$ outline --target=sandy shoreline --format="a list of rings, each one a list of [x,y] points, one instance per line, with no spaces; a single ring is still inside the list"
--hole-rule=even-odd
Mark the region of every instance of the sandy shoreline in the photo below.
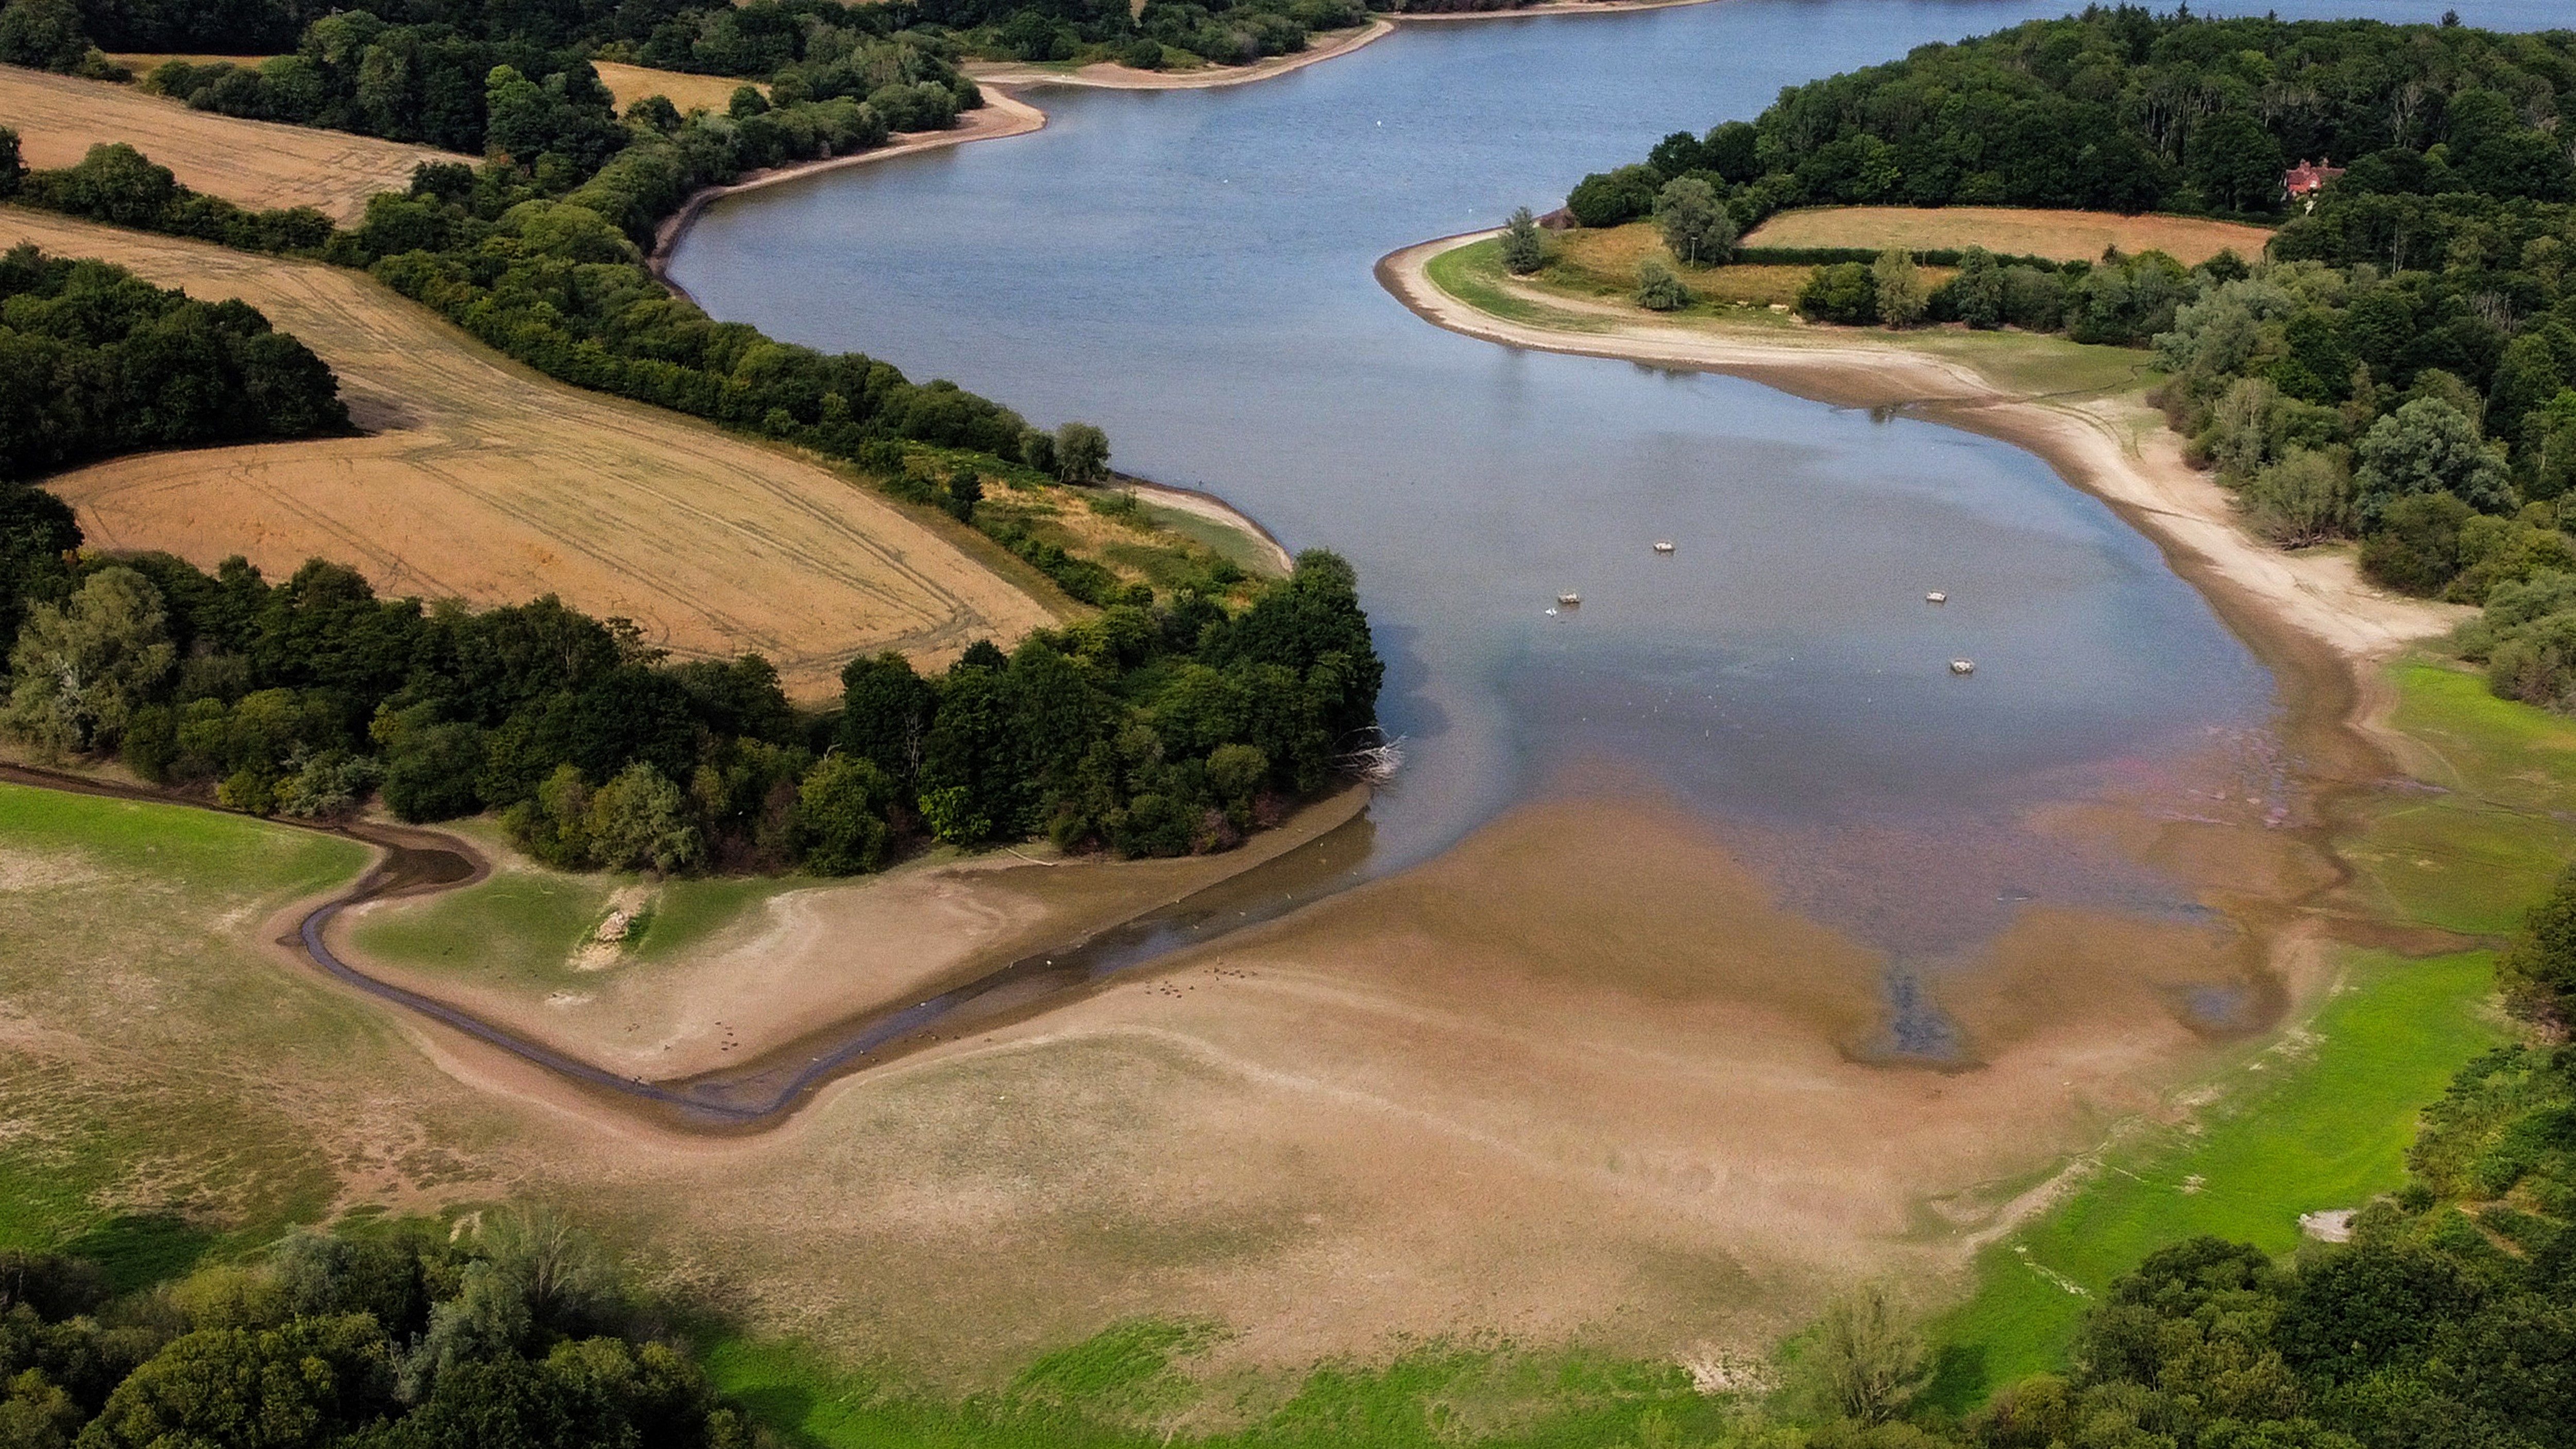
[[[967,65],[966,74],[980,84],[1031,86],[1054,85],[1099,89],[1166,90],[1219,88],[1269,79],[1359,49],[1394,32],[1393,20],[1381,17],[1361,28],[1337,34],[1321,45],[1289,55],[1271,57],[1248,66],[1209,68],[1176,72],[1143,71],[1104,61],[1066,72],[1024,63],[982,62]]]
[[[1043,112],[998,87],[986,89],[984,107],[961,113],[958,126],[948,130],[902,134],[888,145],[850,154],[817,159],[751,173],[733,183],[703,188],[690,196],[678,210],[657,225],[647,265],[666,288],[695,305],[697,300],[669,275],[666,262],[681,236],[707,205],[726,196],[757,190],[828,171],[865,165],[980,140],[1000,139],[1041,130],[1047,122]]]
[[[2374,663],[2452,627],[2466,610],[2389,594],[2364,581],[2349,553],[2324,550],[2283,553],[2240,528],[2230,494],[2184,461],[2181,441],[2154,411],[2127,397],[2076,401],[2027,397],[1997,386],[1964,363],[1926,354],[1875,334],[1840,329],[1775,337],[1710,332],[1626,319],[1624,309],[1592,307],[1531,290],[1528,298],[1554,308],[1603,315],[1601,330],[1574,332],[1515,322],[1484,312],[1437,288],[1425,271],[1432,257],[1496,234],[1482,231],[1406,247],[1380,260],[1378,278],[1406,306],[1437,326],[1504,345],[1726,372],[1848,405],[1914,405],[1925,417],[2011,442],[2040,456],[2072,484],[2101,498],[2157,543],[2181,573],[2232,615],[2230,601],[2241,601],[2277,630],[2329,651],[2359,680]]]

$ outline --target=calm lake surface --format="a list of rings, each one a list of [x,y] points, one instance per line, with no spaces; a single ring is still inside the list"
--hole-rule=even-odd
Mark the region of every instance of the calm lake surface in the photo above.
[[[1391,671],[1384,718],[1409,744],[1404,779],[1374,806],[1373,874],[1421,860],[1516,801],[1576,778],[1646,782],[1763,845],[1761,863],[1792,901],[1910,960],[1937,960],[1983,939],[2029,898],[2159,913],[2195,909],[2153,876],[2036,835],[2021,822],[2042,802],[2100,797],[2217,753],[2255,790],[2280,791],[2273,680],[2143,538],[2025,452],[1925,422],[1830,408],[1740,380],[1506,349],[1423,324],[1375,284],[1373,262],[1400,245],[1495,224],[1515,205],[1550,208],[1583,173],[1636,159],[1662,133],[1756,115],[1781,86],[2067,8],[1996,0],[1724,0],[1674,11],[1411,26],[1357,53],[1257,84],[1195,92],[1034,91],[1047,130],[769,187],[712,206],[673,257],[673,273],[712,313],[825,349],[858,349],[1005,401],[1042,425],[1077,417],[1106,427],[1123,470],[1224,495],[1297,547],[1330,546],[1353,559]],[[2455,1],[2470,22],[2514,29],[2565,22],[2558,0]],[[2281,15],[2431,19],[2445,4],[2293,3]],[[1550,618],[1553,596],[1571,588],[1584,606]],[[1948,675],[1954,655],[1977,660],[1972,680]]]

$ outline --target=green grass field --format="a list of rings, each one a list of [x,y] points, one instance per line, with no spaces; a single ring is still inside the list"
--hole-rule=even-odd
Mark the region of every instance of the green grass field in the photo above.
[[[957,1402],[921,1399],[793,1343],[723,1338],[709,1346],[706,1362],[715,1387],[794,1440],[834,1449],[1159,1449],[1458,1449],[1606,1449],[1712,1438],[1730,1410],[1728,1402],[1699,1395],[1679,1368],[1568,1352],[1532,1352],[1492,1341],[1416,1344],[1383,1360],[1329,1362],[1296,1376],[1206,1383],[1188,1374],[1187,1359],[1220,1331],[1211,1326],[1146,1320],[1124,1323],[1036,1360],[1001,1391]]]
[[[2481,676],[2430,662],[2409,662],[2392,669],[2400,700],[2391,722],[2435,755],[2424,792],[2390,799],[2344,849],[2363,877],[2367,892],[2390,917],[2477,936],[2504,936],[2517,928],[2524,913],[2576,852],[2576,721],[2490,695]]]
[[[1602,323],[1595,319],[1544,307],[1503,291],[1501,283],[1504,276],[1499,239],[1489,239],[1433,255],[1424,271],[1435,286],[1461,301],[1501,319],[1570,331],[1599,331]]]
[[[625,947],[624,960],[634,966],[676,960],[777,895],[816,884],[799,877],[684,878],[652,883],[633,875],[569,873],[515,860],[476,886],[374,908],[354,927],[351,940],[367,956],[399,967],[450,974],[482,984],[530,989],[553,989],[569,974],[568,960],[607,916],[619,891],[640,892],[645,904]]]
[[[2416,1111],[2440,1096],[2453,1073],[2501,1037],[2491,1010],[2492,957],[2484,951],[2411,962],[2381,954],[2353,952],[2339,988],[2302,1032],[2235,1060],[2209,1084],[2223,1094],[2180,1125],[2147,1128],[2106,1150],[2092,1174],[2056,1208],[1987,1249],[1979,1258],[1976,1294],[1933,1326],[1945,1353],[1940,1398],[1962,1408],[2017,1377],[2061,1367],[2086,1304],[2151,1250],[2207,1233],[2287,1254],[2301,1243],[2300,1214],[2359,1204],[2404,1182],[2403,1152],[2414,1136]]]
[[[355,878],[368,852],[347,840],[212,812],[0,785],[0,1042],[0,1247],[71,1248],[100,1257],[112,1280],[129,1286],[183,1270],[199,1253],[316,1218],[338,1192],[338,1175],[289,1102],[295,1073],[334,1057],[380,1052],[386,1033],[371,1015],[257,957],[252,932],[283,903]]]

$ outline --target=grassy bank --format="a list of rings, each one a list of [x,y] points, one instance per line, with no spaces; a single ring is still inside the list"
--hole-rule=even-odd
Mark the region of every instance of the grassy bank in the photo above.
[[[574,959],[614,909],[627,909],[631,920],[614,958],[624,964],[644,964],[676,959],[778,895],[818,884],[800,877],[678,878],[658,881],[614,872],[578,873],[549,869],[520,857],[494,832],[467,822],[462,832],[478,835],[486,852],[506,862],[484,881],[454,891],[367,907],[352,930],[351,940],[366,956],[398,967],[449,975],[478,984],[545,988],[568,980]]]
[[[1219,1332],[1211,1326],[1145,1320],[1124,1323],[1034,1361],[1000,1392],[956,1402],[921,1399],[794,1344],[725,1338],[710,1346],[706,1361],[712,1382],[773,1428],[825,1449],[1168,1449],[1453,1449],[1465,1443],[1496,1449],[1609,1449],[1620,1444],[1702,1442],[1720,1430],[1726,1405],[1697,1393],[1679,1368],[1565,1352],[1532,1352],[1493,1342],[1430,1343],[1378,1361],[1331,1362],[1287,1379],[1203,1383],[1188,1375],[1188,1360]]]
[[[1933,1334],[1944,1350],[1938,1399],[1961,1410],[2017,1377],[2062,1368],[2082,1314],[2096,1296],[2156,1248],[2208,1233],[2284,1254],[2299,1246],[2301,1214],[2357,1205],[2402,1185],[2417,1111],[2439,1098],[2453,1073],[2500,1037],[2491,1009],[2492,956],[2475,952],[2411,962],[2376,952],[2353,952],[2331,998],[2304,1028],[2230,1063],[2198,1093],[2212,1099],[2179,1122],[2142,1125],[2107,1148],[2060,1206],[1980,1254],[1973,1297],[1936,1322]]]
[[[2427,661],[2398,665],[2390,675],[2399,692],[2392,723],[2423,755],[2409,764],[2426,789],[2388,797],[2344,852],[2362,876],[2357,886],[2371,905],[2388,917],[2470,935],[2510,934],[2576,850],[2576,731],[2563,717],[2491,695],[2481,676]]]
[[[327,1151],[285,1101],[291,1076],[348,1047],[364,1055],[385,1033],[373,1017],[256,959],[255,931],[281,904],[354,878],[367,853],[351,841],[204,811],[0,786],[0,1042],[0,1248],[68,1248],[99,1257],[112,1279],[129,1286],[185,1269],[200,1253],[318,1217],[340,1188]]]
[[[1784,311],[1812,269],[1803,267],[1693,266],[1674,260],[1648,223],[1572,233],[1553,242],[1548,263],[1532,276],[1514,277],[1502,265],[1499,239],[1490,239],[1435,254],[1425,265],[1425,274],[1440,291],[1496,319],[1573,334],[1599,334],[1621,325],[1653,326],[1778,342],[1791,338],[1873,345],[1924,353],[1967,365],[1994,386],[2015,396],[2071,400],[2142,393],[2153,380],[2152,354],[2132,348],[2074,343],[2063,337],[2002,329],[1924,328],[1898,333],[1876,328],[1816,327]],[[1690,289],[1694,300],[1676,312],[1655,313],[1634,305],[1636,262],[1649,256],[1667,262]],[[1555,298],[1566,305],[1550,306],[1539,298]]]
[[[2411,961],[2379,952],[2346,950],[2334,992],[2305,1026],[2228,1064],[2187,1100],[2208,1100],[2185,1121],[2149,1125],[2113,1142],[2063,1203],[1981,1254],[1972,1296],[1936,1325],[1945,1354],[1940,1398],[1957,1408],[2024,1374],[2060,1368],[2089,1298],[2157,1247],[2207,1232],[2286,1254],[2299,1246],[2301,1213],[2358,1205],[2400,1185],[2419,1110],[2440,1098],[2452,1075],[2504,1032],[2492,1002],[2493,952],[2481,949]],[[2369,916],[2481,937],[2509,934],[2576,850],[2576,723],[2490,695],[2481,677],[2426,659],[2392,665],[2393,726],[2413,744],[2424,789],[2386,791],[2339,847],[2358,872],[2350,891]]]

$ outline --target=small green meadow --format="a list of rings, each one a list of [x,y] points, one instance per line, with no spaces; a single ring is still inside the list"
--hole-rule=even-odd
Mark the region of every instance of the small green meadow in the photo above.
[[[2060,1204],[1980,1254],[1973,1297],[1937,1321],[1932,1335],[1944,1350],[1938,1398],[1961,1409],[2017,1378],[2062,1367],[2082,1313],[2096,1295],[2158,1247],[2206,1233],[2281,1253],[2299,1247],[2301,1214],[2359,1205],[2402,1184],[2418,1110],[2439,1098],[2456,1071],[2501,1039],[2501,1024],[2489,1007],[2493,961],[2485,951],[2412,961],[2376,952],[2352,952],[2331,998],[2305,1027],[2229,1063],[2203,1089],[2215,1098],[2175,1124],[2148,1126],[2111,1144]]]
[[[0,1008],[29,1023],[0,1056],[0,1248],[71,1250],[98,1261],[113,1287],[139,1286],[186,1270],[203,1254],[319,1217],[338,1190],[338,1176],[281,1100],[241,1082],[288,1074],[343,1042],[364,1052],[384,1029],[359,1009],[254,958],[253,931],[283,904],[354,879],[369,853],[354,841],[238,816],[0,784]]]
[[[799,1344],[726,1338],[709,1345],[705,1360],[712,1383],[776,1431],[824,1449],[1109,1449],[1399,1449],[1615,1449],[1624,1445],[1706,1441],[1722,1428],[1730,1405],[1697,1393],[1687,1375],[1672,1365],[1616,1360],[1574,1351],[1532,1352],[1498,1341],[1418,1343],[1380,1362],[1330,1361],[1284,1381],[1259,1376],[1208,1383],[1189,1373],[1189,1361],[1221,1335],[1216,1326],[1149,1319],[1122,1323],[1031,1363],[1005,1389],[955,1402],[922,1398],[863,1372],[834,1368],[825,1356]]]
[[[776,896],[815,884],[795,877],[681,878],[655,882],[631,874],[571,874],[516,860],[471,887],[370,908],[353,927],[350,940],[362,954],[387,964],[494,986],[550,989],[561,984],[571,960],[602,924],[623,893],[641,903],[619,952],[624,963],[646,965],[680,959]]]

